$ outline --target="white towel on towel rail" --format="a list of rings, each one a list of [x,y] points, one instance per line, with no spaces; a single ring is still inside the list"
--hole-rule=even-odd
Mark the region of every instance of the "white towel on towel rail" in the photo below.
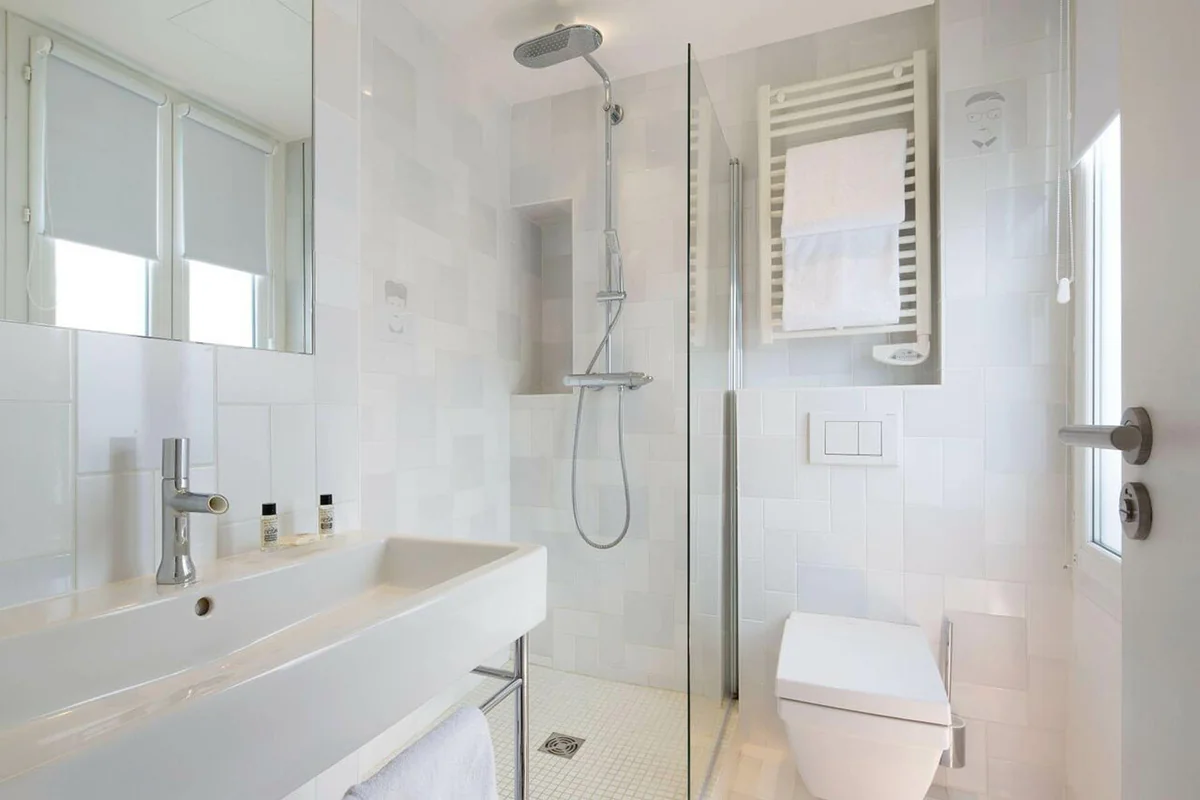
[[[897,324],[900,313],[899,259],[899,224],[905,220],[905,170],[908,135],[906,129],[892,129],[791,148],[786,155],[783,217],[781,227],[783,243],[783,328],[788,331]]]
[[[899,269],[899,229],[897,225],[796,237],[784,242],[783,330],[792,331],[897,324],[901,308]]]
[[[465,708],[458,711],[401,753],[366,781],[350,788],[345,795],[345,800],[496,800],[497,796],[493,747],[486,718],[478,708]]]

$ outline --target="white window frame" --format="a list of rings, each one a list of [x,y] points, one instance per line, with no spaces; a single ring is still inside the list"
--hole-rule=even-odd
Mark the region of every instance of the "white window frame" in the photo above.
[[[267,239],[268,276],[254,276],[255,329],[254,348],[272,349],[286,341],[286,306],[283,289],[285,258],[284,202],[286,166],[285,149],[277,139],[180,96],[173,105],[171,131],[173,208],[183,208],[183,119],[190,119],[268,154],[268,180],[270,187],[267,197],[268,234]],[[190,340],[188,283],[188,266],[183,254],[183,216],[175,213],[172,238],[172,273],[179,290],[174,293],[174,307],[172,317],[172,338]]]
[[[1076,167],[1072,176],[1076,205],[1076,276],[1074,290],[1074,343],[1073,418],[1080,424],[1096,424],[1094,399],[1096,344],[1094,339],[1095,307],[1096,230],[1095,175],[1090,160],[1085,157]],[[1098,509],[1095,494],[1093,450],[1086,448],[1071,448],[1073,529],[1077,586],[1091,599],[1119,619],[1121,614],[1121,557],[1093,540],[1097,513],[1116,513],[1116,509]]]
[[[36,216],[44,180],[34,165],[41,163],[32,130],[42,109],[34,82],[25,79],[26,67],[32,68],[45,39],[52,41],[55,54],[66,54],[70,62],[148,96],[163,96],[159,117],[159,230],[158,257],[150,266],[148,335],[188,341],[186,265],[182,257],[182,219],[176,219],[180,193],[179,166],[181,160],[179,110],[269,153],[268,232],[268,275],[255,278],[255,348],[273,349],[286,345],[287,311],[283,288],[285,280],[284,226],[285,160],[281,138],[192,99],[110,55],[94,51],[58,33],[6,11],[4,45],[7,76],[3,106],[7,108],[4,209],[6,230],[4,279],[0,288],[5,320],[54,324],[53,313],[31,305],[26,290],[27,281],[35,281],[53,295],[54,270],[49,255],[31,263],[39,227],[36,220],[26,221],[26,210]]]

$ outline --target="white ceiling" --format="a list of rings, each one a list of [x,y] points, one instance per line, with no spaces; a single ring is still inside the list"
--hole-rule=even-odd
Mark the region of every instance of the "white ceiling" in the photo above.
[[[289,140],[307,137],[312,130],[311,105],[312,0],[0,0],[0,6],[80,39],[145,70],[168,85],[244,117]]]
[[[586,22],[600,28],[605,41],[595,56],[615,79],[682,64],[687,43],[695,44],[699,58],[712,58],[930,4],[935,0],[408,0],[414,12],[436,30],[465,63],[469,73],[500,91],[513,103],[595,85],[596,75],[581,61],[539,70],[522,68],[513,61],[511,53],[517,43],[553,29],[556,23]]]

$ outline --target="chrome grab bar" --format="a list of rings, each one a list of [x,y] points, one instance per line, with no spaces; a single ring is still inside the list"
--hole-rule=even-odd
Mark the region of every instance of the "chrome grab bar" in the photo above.
[[[1058,437],[1061,442],[1070,446],[1121,451],[1127,463],[1134,465],[1141,465],[1147,462],[1151,454],[1153,442],[1153,430],[1149,414],[1143,407],[1131,407],[1124,412],[1121,426],[1065,426],[1059,429]]]

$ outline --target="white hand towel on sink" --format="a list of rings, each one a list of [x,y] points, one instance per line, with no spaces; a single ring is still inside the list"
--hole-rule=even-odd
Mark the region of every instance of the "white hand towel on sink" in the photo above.
[[[899,256],[899,224],[905,220],[905,173],[907,130],[894,129],[790,148],[786,156],[784,204],[781,234],[783,241],[783,329],[796,330],[891,324],[900,320]]]
[[[493,747],[487,722],[482,712],[476,708],[464,708],[451,716],[425,736],[403,751],[368,780],[348,789],[344,800],[496,800],[497,796]]]

